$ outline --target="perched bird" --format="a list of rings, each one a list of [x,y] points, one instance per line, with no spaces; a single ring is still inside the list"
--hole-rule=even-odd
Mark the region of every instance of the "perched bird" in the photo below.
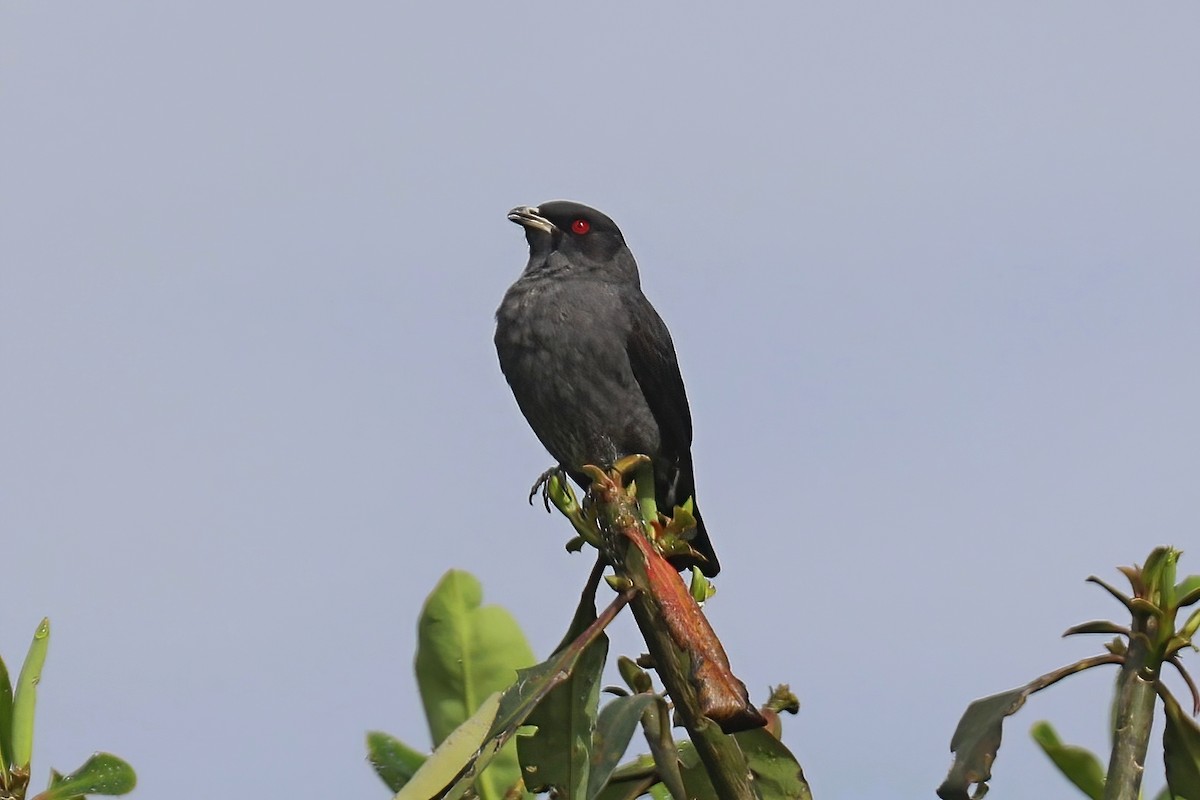
[[[508,290],[497,312],[495,340],[500,365],[521,410],[538,438],[566,473],[586,490],[590,480],[580,469],[589,463],[606,469],[626,455],[645,454],[653,460],[656,502],[665,513],[694,496],[691,416],[672,340],[665,324],[641,291],[637,265],[617,225],[605,214],[578,203],[562,200],[511,209],[507,218],[524,227],[531,255],[522,275]],[[697,508],[693,510],[698,525],[690,546],[704,558],[697,564],[706,576],[716,576],[720,567]],[[679,556],[671,559],[678,568],[694,564],[697,560]]]

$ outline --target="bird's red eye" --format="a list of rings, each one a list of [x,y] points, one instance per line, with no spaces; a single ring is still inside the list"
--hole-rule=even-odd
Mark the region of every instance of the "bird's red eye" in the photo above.
[[[591,227],[589,222],[585,219],[580,218],[573,221],[571,225],[571,228],[574,233],[578,235],[582,235],[588,233]]]

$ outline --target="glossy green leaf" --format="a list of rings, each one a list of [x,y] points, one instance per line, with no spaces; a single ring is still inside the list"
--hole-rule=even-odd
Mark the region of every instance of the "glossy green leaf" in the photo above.
[[[672,800],[661,783],[654,783],[653,766],[645,755],[630,763],[622,766],[617,770],[595,800],[632,800],[649,795],[653,798],[664,798],[664,800]]]
[[[762,727],[737,733],[733,735],[746,759],[747,764],[754,778],[754,786],[764,800],[812,800],[812,795],[800,765],[788,748]],[[720,800],[708,777],[707,771],[690,740],[679,745],[682,773],[688,796],[708,800]]]
[[[720,800],[704,765],[691,741],[681,741],[679,746],[681,774],[688,800]]]
[[[494,719],[479,750],[471,756],[460,771],[461,777],[439,797],[456,797],[469,788],[473,775],[483,770],[501,747],[506,745],[536,707],[550,692],[570,675],[589,643],[589,636],[598,635],[598,629],[591,628],[557,651],[550,659],[527,669],[517,670],[517,681],[502,693]]]
[[[1200,600],[1200,575],[1192,575],[1180,582],[1176,587],[1176,601],[1179,608],[1190,606]]]
[[[30,764],[33,739],[37,686],[40,681],[49,641],[49,618],[44,618],[38,626],[21,671],[14,694],[12,716],[12,766],[18,768],[27,768]]]
[[[532,652],[519,626],[506,610],[496,605],[482,606],[482,586],[475,577],[463,571],[451,570],[445,574],[426,601],[418,623],[418,649],[415,662],[416,674],[435,746],[473,714],[484,698],[511,685],[516,677],[516,670],[535,663]]]
[[[619,656],[617,660],[618,671],[622,678],[633,693],[649,692],[652,688],[652,680],[648,673],[633,660],[626,656]]]
[[[589,584],[582,593],[569,626],[549,662],[568,655],[573,666],[556,677],[557,686],[544,693],[544,698],[532,705],[524,723],[536,727],[534,732],[517,738],[519,760],[526,785],[531,792],[547,791],[552,787],[565,798],[583,798],[586,791],[591,762],[592,737],[597,717],[600,682],[608,647],[607,637],[601,632],[589,643],[582,643],[581,638],[596,621],[595,587]]]
[[[1142,615],[1148,617],[1162,618],[1164,611],[1156,604],[1143,598],[1135,597],[1130,602],[1130,609],[1136,615]]]
[[[533,792],[555,790],[560,797],[572,799],[585,797],[589,779],[593,731],[597,718],[600,682],[608,647],[607,637],[601,635],[585,649],[569,675],[540,701],[525,720],[525,724],[537,727],[535,732],[517,737],[517,749],[526,787]]]
[[[1035,724],[1031,730],[1031,736],[1065,777],[1084,793],[1094,800],[1103,800],[1106,774],[1106,768],[1095,755],[1085,748],[1062,743],[1054,729],[1048,722],[1043,721]]]
[[[1162,696],[1166,713],[1163,739],[1164,759],[1168,787],[1177,800],[1200,800],[1200,728],[1192,718],[1185,713],[1173,696],[1164,692]]]
[[[427,755],[410,747],[398,739],[384,732],[372,731],[367,734],[366,739],[369,762],[383,782],[393,793],[397,792],[408,782],[427,759]]]
[[[607,703],[600,713],[595,728],[592,744],[591,768],[588,780],[587,798],[596,798],[616,768],[641,720],[644,711],[659,700],[653,694],[637,694],[618,698]]]
[[[476,713],[444,738],[442,742],[395,796],[395,800],[428,800],[432,798],[444,798],[450,800],[461,797],[469,790],[478,770],[482,770],[487,763],[479,758],[482,753],[495,751],[488,747],[490,730],[498,713],[501,694],[496,692],[482,701]]]
[[[9,765],[13,763],[12,740],[12,731],[13,693],[7,668],[2,659],[0,659],[0,787],[9,785],[8,772]]]
[[[478,580],[467,572],[452,570],[447,572],[427,600],[418,623],[418,647],[415,663],[417,679],[434,743],[439,746],[447,735],[472,716],[483,699],[512,685],[519,669],[534,663],[533,653],[517,623],[505,609],[494,605],[482,606],[482,588]],[[503,797],[521,778],[514,747],[494,756],[490,770],[480,776],[479,793],[486,800]]]
[[[646,708],[642,716],[642,723],[648,745],[664,789],[677,798],[687,798],[681,772],[679,749],[672,734],[671,715],[670,709],[665,699],[657,696],[654,704]]]
[[[1191,640],[1200,628],[1200,609],[1196,609],[1189,617],[1182,627],[1179,632],[1183,639]]]
[[[580,651],[567,651],[531,668],[518,671],[518,681],[501,695],[494,721],[485,738],[486,746],[473,755],[463,771],[467,777],[483,770],[499,748],[511,744],[510,740],[545,696],[564,680],[574,666]],[[453,789],[457,790],[464,783],[461,779]],[[446,793],[445,797],[458,796]]]
[[[565,653],[573,648],[577,650],[576,656],[582,651],[579,647],[579,639],[597,619],[597,612],[595,602],[596,586],[589,584],[582,592],[567,630],[553,651],[555,655],[551,657],[551,661],[559,654]]]
[[[674,800],[673,796],[666,786],[662,782],[651,786],[648,793],[652,800]],[[680,795],[678,800],[685,800],[685,795]]]
[[[765,729],[760,728],[741,732],[735,735],[755,779],[755,784],[764,798],[795,800],[812,800],[812,795],[800,765],[788,748]]]
[[[54,779],[50,788],[36,796],[33,800],[64,800],[85,795],[123,795],[133,790],[136,785],[136,776],[131,766],[123,760],[111,754],[105,753],[95,753],[81,767],[71,773]]]
[[[1174,584],[1174,563],[1178,556],[1178,552],[1168,547],[1157,547],[1150,554],[1141,570],[1141,574],[1145,589],[1146,599],[1156,604],[1166,599],[1160,596],[1165,584],[1169,584],[1173,594]]]

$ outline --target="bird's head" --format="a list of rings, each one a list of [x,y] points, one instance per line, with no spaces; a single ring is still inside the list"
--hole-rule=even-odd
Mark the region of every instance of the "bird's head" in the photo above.
[[[535,206],[519,206],[508,212],[508,219],[524,227],[531,257],[527,270],[560,272],[567,271],[582,274],[599,272],[611,279],[637,279],[637,269],[619,228],[611,218],[597,210],[573,201],[555,200]]]

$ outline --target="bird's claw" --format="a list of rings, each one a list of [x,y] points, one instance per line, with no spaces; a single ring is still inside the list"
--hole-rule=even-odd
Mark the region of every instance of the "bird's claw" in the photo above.
[[[560,466],[554,466],[542,473],[531,487],[528,498],[529,505],[532,505],[535,496],[540,492],[547,514],[551,511],[550,485],[551,479],[557,476],[561,482],[565,480],[565,474]]]

